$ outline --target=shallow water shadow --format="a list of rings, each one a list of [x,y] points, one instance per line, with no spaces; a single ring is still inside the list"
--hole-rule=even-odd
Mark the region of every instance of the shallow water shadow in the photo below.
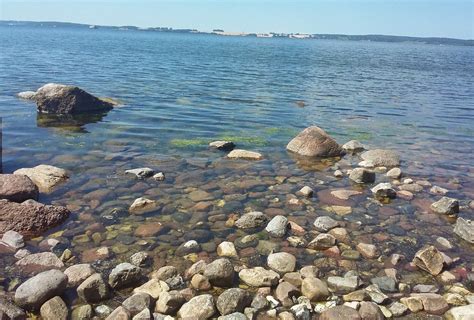
[[[340,157],[328,158],[323,158],[309,157],[301,156],[291,152],[287,152],[292,160],[293,159],[299,169],[306,171],[324,171],[335,164],[341,159]]]
[[[58,115],[54,114],[47,114],[37,113],[37,127],[56,128],[63,130],[61,131],[80,133],[88,133],[88,131],[83,127],[88,124],[93,123],[101,122],[108,112],[101,112],[103,113],[85,114],[79,114],[75,115],[69,114]]]

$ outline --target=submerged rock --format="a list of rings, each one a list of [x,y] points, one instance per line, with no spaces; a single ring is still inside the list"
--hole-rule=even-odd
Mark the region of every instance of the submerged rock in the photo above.
[[[235,144],[231,141],[214,141],[210,143],[209,142],[209,147],[212,148],[224,151],[230,151],[234,149],[235,148]]]
[[[111,110],[114,106],[114,104],[96,97],[77,87],[59,84],[49,83],[38,89],[34,97],[38,108],[38,112],[50,114],[74,114],[104,112]]]
[[[26,237],[31,237],[40,235],[40,234],[64,221],[70,214],[69,210],[64,207],[41,204],[33,200],[28,200],[20,204],[15,202],[11,202],[7,200],[0,200],[0,234],[10,230],[13,230]]]
[[[357,183],[371,183],[375,182],[376,174],[372,171],[365,168],[356,168],[351,171],[351,172],[349,176],[349,179]]]
[[[392,199],[396,198],[397,193],[395,191],[390,183],[379,183],[379,184],[372,188],[371,190],[375,197],[380,199],[381,198],[387,198]]]
[[[456,223],[454,229],[455,234],[456,234],[463,239],[469,242],[474,244],[474,224],[472,220],[462,219],[464,218],[460,217],[456,220]]]
[[[289,142],[286,148],[287,150],[302,156],[315,157],[333,157],[340,156],[343,152],[343,151],[339,144],[322,129],[316,126],[312,126],[305,129]]]
[[[15,293],[15,303],[21,307],[31,310],[36,310],[45,302],[55,296],[61,295],[66,288],[67,284],[67,276],[58,270],[50,270],[41,273],[29,279],[19,286]]]
[[[4,199],[15,202],[22,202],[29,199],[37,200],[38,198],[39,192],[38,188],[29,177],[25,175],[13,174],[0,174],[0,199]]]
[[[400,159],[399,155],[395,152],[390,150],[380,149],[370,150],[365,152],[361,154],[361,158],[365,161],[370,162],[373,166],[377,167],[381,166],[388,167],[396,167],[400,165]]]
[[[268,220],[267,216],[266,216],[261,212],[249,212],[240,217],[235,223],[235,226],[241,229],[247,229],[256,228],[264,225]]]
[[[64,267],[63,263],[54,253],[50,252],[44,252],[38,253],[28,255],[15,263],[15,265],[25,273],[36,273],[47,270],[54,269],[58,269]]]
[[[15,171],[14,172],[15,175],[25,175],[29,177],[38,187],[40,192],[47,193],[51,192],[54,187],[68,178],[67,172],[63,169],[49,165],[42,164],[32,168],[22,168]]]
[[[23,236],[17,232],[15,231],[10,230],[6,232],[5,232],[0,242],[1,243],[5,244],[10,247],[16,250],[21,248],[25,245]]]
[[[233,159],[255,160],[262,160],[263,158],[262,154],[261,154],[257,152],[250,151],[239,149],[233,149],[227,156],[228,158]]]
[[[459,201],[456,199],[451,198],[447,197],[442,197],[441,199],[436,202],[433,203],[430,208],[435,212],[440,214],[453,215],[459,213]]]

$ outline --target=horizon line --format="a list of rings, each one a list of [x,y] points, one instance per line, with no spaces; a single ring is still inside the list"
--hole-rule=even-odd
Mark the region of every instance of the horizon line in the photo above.
[[[458,38],[435,36],[413,36],[405,35],[383,34],[372,33],[366,34],[357,34],[335,33],[303,33],[295,32],[291,33],[281,32],[253,32],[231,31],[225,31],[223,32],[230,33],[241,33],[246,35],[261,34],[276,34],[299,35],[319,35],[342,36],[377,36],[398,37],[420,39],[442,39],[464,41],[474,41],[474,38]],[[81,22],[58,21],[54,20],[6,20],[0,19],[0,22],[12,22],[35,23],[57,23],[77,25],[88,26],[92,26],[109,28],[132,27],[142,29],[144,30],[152,28],[169,28],[172,30],[192,30],[201,33],[217,34],[212,31],[204,31],[193,28],[177,28],[166,26],[155,26],[141,27],[133,25],[104,25],[92,24]],[[221,30],[217,27],[211,30]]]

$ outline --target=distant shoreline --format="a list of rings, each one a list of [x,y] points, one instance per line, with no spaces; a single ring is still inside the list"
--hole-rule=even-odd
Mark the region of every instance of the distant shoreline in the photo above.
[[[230,32],[219,29],[215,29],[211,32],[200,31],[196,29],[175,29],[168,27],[154,27],[144,28],[133,26],[109,26],[93,25],[78,23],[47,21],[39,21],[41,22],[32,21],[0,20],[0,26],[23,26],[58,27],[75,28],[100,29],[124,31],[159,32],[196,34],[203,34],[221,36],[247,37],[268,38],[288,38],[304,40],[333,40],[356,41],[363,41],[386,42],[396,43],[407,42],[437,45],[474,46],[474,40],[470,39],[463,39],[436,37],[420,37],[404,36],[382,35],[373,34],[367,35],[324,34],[288,33],[276,33],[272,32],[266,33],[256,33]]]

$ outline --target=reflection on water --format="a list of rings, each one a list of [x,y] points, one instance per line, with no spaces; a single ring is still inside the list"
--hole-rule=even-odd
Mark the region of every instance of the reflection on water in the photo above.
[[[108,112],[102,112],[104,113],[82,114],[62,114],[58,115],[54,114],[49,114],[37,113],[37,126],[40,127],[49,128],[47,127],[61,129],[61,131],[68,132],[84,133],[89,132],[85,129],[85,125],[93,123],[101,122]]]

